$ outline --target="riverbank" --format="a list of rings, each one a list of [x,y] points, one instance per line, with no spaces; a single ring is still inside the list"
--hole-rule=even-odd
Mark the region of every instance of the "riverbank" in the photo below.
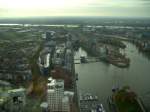
[[[87,42],[81,42],[80,45],[89,55],[95,57],[99,57],[99,60],[104,62],[107,63],[114,65],[121,68],[125,68],[129,67],[130,63],[130,59],[125,55],[125,52],[124,54],[120,52],[120,50],[121,48],[114,46],[112,46],[110,42],[110,44],[96,42],[96,43],[89,42],[85,43]],[[126,45],[124,43],[120,45],[124,46],[122,49],[126,49],[125,48]]]
[[[118,88],[113,88],[112,92],[113,90],[113,92],[112,96],[108,99],[109,106],[111,111],[118,112],[146,112],[146,110],[142,102],[134,91],[131,90],[129,86],[125,86],[120,89]]]
[[[107,112],[109,112],[107,100],[108,96],[112,95],[111,94],[112,85],[120,85],[118,86],[130,85],[130,86],[138,95],[142,100],[148,110],[150,110],[150,92],[149,94],[150,87],[146,86],[150,84],[149,80],[150,76],[146,73],[150,73],[150,68],[149,70],[150,62],[145,56],[144,56],[140,53],[139,52],[135,45],[134,45],[129,42],[125,42],[126,46],[127,46],[125,50],[126,55],[132,60],[130,64],[129,68],[123,69],[121,69],[115,66],[101,62],[92,63],[84,64],[76,64],[75,67],[76,73],[78,73],[78,84],[79,90],[81,90],[87,92],[91,92],[92,94],[96,94],[104,105],[104,109],[105,108]],[[79,52],[76,52],[75,59],[78,58],[79,55],[87,53],[85,50],[81,49],[80,50]]]

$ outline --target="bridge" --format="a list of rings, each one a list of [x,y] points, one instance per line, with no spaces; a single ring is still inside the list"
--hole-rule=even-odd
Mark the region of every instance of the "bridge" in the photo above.
[[[89,57],[85,58],[86,62],[84,63],[91,63],[100,62],[100,58],[98,57]],[[80,59],[81,61],[80,57],[79,59],[74,59],[74,64],[81,64],[81,63]]]

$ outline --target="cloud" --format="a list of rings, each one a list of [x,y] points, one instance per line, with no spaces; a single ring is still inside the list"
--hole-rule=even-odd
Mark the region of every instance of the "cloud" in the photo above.
[[[19,0],[0,0],[0,17],[5,16],[50,16],[57,16],[61,15],[62,16],[70,16],[68,15],[75,16],[79,15],[88,16],[95,16],[93,15],[102,16],[146,16],[150,16],[149,11],[150,13],[150,0],[38,0],[36,3],[36,0],[22,0],[24,2],[17,2],[17,1],[21,1]],[[11,1],[16,1],[16,3],[17,4],[13,3],[11,5]],[[45,2],[48,1],[50,2]]]

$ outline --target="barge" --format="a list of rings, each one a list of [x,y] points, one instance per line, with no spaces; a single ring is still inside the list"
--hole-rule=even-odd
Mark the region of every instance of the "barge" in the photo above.
[[[110,58],[109,57],[108,62],[116,66],[121,68],[125,68],[129,66],[130,64],[130,60],[127,58],[121,58],[123,59],[119,58],[113,59],[114,58]]]

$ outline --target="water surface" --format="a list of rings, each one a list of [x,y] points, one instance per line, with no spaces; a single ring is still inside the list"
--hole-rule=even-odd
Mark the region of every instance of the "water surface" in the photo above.
[[[79,90],[85,92],[89,92],[98,95],[100,100],[104,105],[107,110],[108,110],[107,104],[107,100],[108,96],[112,94],[111,90],[114,85],[116,85],[120,87],[122,86],[129,85],[142,99],[147,108],[150,108],[150,60],[140,53],[139,52],[136,47],[132,44],[127,42],[124,43],[128,46],[127,47],[125,50],[126,55],[130,58],[131,61],[130,66],[129,68],[124,68],[126,69],[119,68],[110,64],[106,64],[102,62],[91,63],[85,64],[76,64],[75,67],[76,73],[80,74],[79,75],[78,86]],[[85,54],[85,52],[84,50],[80,48],[78,52],[75,53],[75,58],[79,58],[80,55]]]

